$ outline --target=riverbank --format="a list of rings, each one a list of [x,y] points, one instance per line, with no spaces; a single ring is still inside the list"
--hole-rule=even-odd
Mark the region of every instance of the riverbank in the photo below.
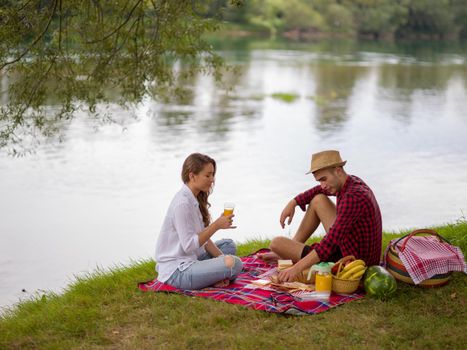
[[[397,36],[393,33],[368,33],[364,34],[353,31],[334,32],[332,31],[321,31],[311,28],[307,30],[294,29],[283,31],[271,31],[271,28],[263,26],[251,24],[241,24],[228,22],[224,22],[220,28],[215,32],[207,35],[208,37],[233,39],[237,38],[250,38],[273,39],[287,40],[301,42],[314,42],[324,40],[349,40],[356,41],[360,40],[364,41],[399,42],[417,42],[421,41],[436,42],[448,42],[465,41],[467,36],[461,35],[457,32],[453,32],[442,35],[435,33],[411,33],[407,32]]]
[[[448,286],[429,290],[398,284],[398,290],[393,298],[387,301],[381,301],[368,298],[341,306],[324,313],[313,316],[295,317],[270,314],[214,301],[175,295],[143,293],[135,288],[138,281],[148,280],[154,277],[154,261],[147,260],[136,262],[131,266],[93,273],[76,281],[61,295],[43,295],[32,301],[24,302],[6,311],[0,319],[0,349],[23,349],[78,348],[83,349],[106,348],[132,349],[229,348],[340,348],[344,346],[351,348],[461,348],[466,342],[465,328],[467,292],[467,280],[463,274],[455,272]],[[467,222],[464,220],[434,229],[467,253]],[[246,255],[267,245],[268,241],[251,241],[239,246],[239,255]],[[397,234],[385,233],[383,245],[387,245],[390,240],[406,233],[402,232]]]

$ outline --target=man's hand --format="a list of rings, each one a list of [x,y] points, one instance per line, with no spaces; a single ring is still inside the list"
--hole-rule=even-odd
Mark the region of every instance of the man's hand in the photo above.
[[[291,223],[295,212],[295,208],[297,204],[297,202],[293,198],[286,206],[283,210],[280,217],[280,224],[283,229],[285,226],[285,221],[288,217],[287,224],[290,225]]]
[[[262,253],[258,253],[257,256],[260,260],[261,259],[266,262],[269,263],[275,262],[280,259],[280,256],[275,253],[271,251],[271,252]]]
[[[299,275],[302,271],[296,267],[296,265],[293,266],[283,270],[279,271],[278,276],[279,283],[280,282],[292,282],[296,280]]]

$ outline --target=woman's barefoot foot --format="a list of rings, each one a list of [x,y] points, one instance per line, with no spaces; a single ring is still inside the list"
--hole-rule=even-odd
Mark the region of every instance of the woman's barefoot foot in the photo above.
[[[271,252],[262,253],[258,253],[257,256],[260,259],[268,263],[278,262],[276,261],[280,259],[280,256],[275,253],[271,251]]]
[[[219,288],[225,287],[229,285],[230,284],[230,280],[227,278],[225,279],[224,279],[214,284],[214,287]]]

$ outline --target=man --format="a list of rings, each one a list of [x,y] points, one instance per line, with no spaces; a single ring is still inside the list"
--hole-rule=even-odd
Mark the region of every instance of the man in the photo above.
[[[368,266],[378,264],[381,256],[382,236],[382,223],[380,209],[372,191],[360,178],[346,173],[343,167],[346,163],[341,157],[338,151],[332,150],[326,150],[312,155],[310,172],[320,184],[298,195],[287,204],[280,216],[280,224],[284,229],[286,218],[289,225],[292,221],[296,205],[306,212],[293,239],[282,237],[277,237],[272,240],[270,247],[272,252],[260,255],[264,260],[291,259],[295,264],[290,268],[280,271],[278,277],[280,281],[292,281],[305,269],[321,261],[336,261],[343,256],[353,255],[358,259],[364,260]],[[306,240],[312,235],[321,222],[323,224],[326,234],[321,241],[310,246],[305,245]],[[337,205],[333,203],[327,196],[337,196]]]

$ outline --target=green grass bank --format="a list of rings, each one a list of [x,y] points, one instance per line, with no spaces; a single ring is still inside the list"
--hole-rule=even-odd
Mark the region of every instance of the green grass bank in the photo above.
[[[462,349],[467,342],[467,291],[466,276],[456,272],[447,286],[436,289],[423,289],[398,283],[398,289],[394,297],[386,302],[368,298],[347,304],[313,316],[285,316],[250,310],[242,307],[204,299],[158,293],[142,293],[135,287],[138,281],[148,280],[154,277],[154,261],[147,260],[135,263],[131,266],[93,273],[84,278],[79,278],[61,295],[48,294],[30,301],[23,302],[5,311],[0,318],[0,349],[236,349],[337,349],[341,348],[358,349],[364,348],[375,349],[409,348],[422,349]],[[463,221],[435,228],[439,233],[466,252],[467,244],[467,221]],[[239,246],[239,255],[245,255],[267,245],[268,241],[251,241]],[[406,232],[396,234],[384,233],[384,247],[392,239]]]

